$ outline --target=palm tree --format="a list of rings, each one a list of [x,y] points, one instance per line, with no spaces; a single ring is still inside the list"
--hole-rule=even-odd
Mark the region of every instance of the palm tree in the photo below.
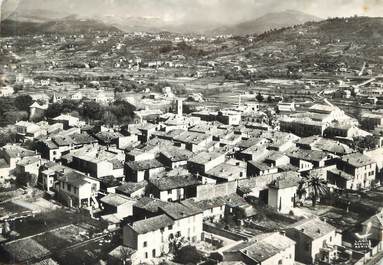
[[[309,174],[307,175],[303,175],[301,180],[298,185],[297,194],[301,199],[303,195],[307,195],[311,198],[312,202],[312,206],[315,207],[318,199],[322,197],[328,193],[329,192],[327,184],[327,181],[322,178],[318,175],[317,174],[313,175]]]

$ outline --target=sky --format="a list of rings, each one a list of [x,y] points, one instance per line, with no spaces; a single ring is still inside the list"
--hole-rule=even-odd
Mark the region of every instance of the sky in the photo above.
[[[226,24],[232,24],[249,20],[256,18],[270,12],[276,12],[288,9],[296,10],[300,11],[323,18],[342,16],[364,15],[369,16],[383,16],[383,0],[0,0],[2,3],[2,20],[9,15],[17,6],[25,12],[32,9],[42,9],[70,14],[75,14],[85,16],[100,16],[109,15],[123,17],[129,16],[138,17],[155,17],[170,22],[178,23],[199,22],[212,22]]]

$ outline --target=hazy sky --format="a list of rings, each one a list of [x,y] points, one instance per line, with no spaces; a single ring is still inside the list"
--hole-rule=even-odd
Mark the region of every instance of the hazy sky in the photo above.
[[[383,16],[383,0],[0,0],[4,2],[2,9],[3,19],[8,12],[14,8],[16,2],[20,1],[19,6],[22,10],[35,9],[44,9],[87,16],[92,15],[140,16],[151,17],[157,17],[168,21],[181,22],[187,22],[212,21],[220,23],[229,24],[247,20],[255,18],[269,12],[279,11],[290,9],[301,11],[324,18],[336,16],[351,16],[355,14],[371,16]]]

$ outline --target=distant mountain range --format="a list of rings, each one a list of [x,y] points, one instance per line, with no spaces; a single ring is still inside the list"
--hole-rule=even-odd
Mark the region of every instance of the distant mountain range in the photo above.
[[[119,28],[106,24],[104,22],[94,19],[80,19],[75,16],[69,16],[61,19],[45,20],[41,17],[37,18],[33,18],[33,21],[27,21],[25,17],[21,20],[13,20],[12,17],[5,20],[1,22],[1,36],[6,36],[25,35],[32,34],[55,33],[69,33],[78,34],[90,32],[122,32]]]
[[[21,22],[30,22],[41,23],[62,19],[70,15],[69,14],[52,11],[50,11],[42,9],[26,10],[20,9],[18,9],[6,18],[9,20]]]
[[[198,22],[179,24],[167,22],[159,18],[151,17],[124,17],[108,16],[89,18],[86,19],[74,16],[68,16],[68,14],[37,9],[35,10],[18,10],[4,21],[1,23],[2,35],[21,35],[29,33],[72,32],[76,33],[92,31],[115,31],[132,32],[136,31],[149,32],[159,32],[164,31],[184,33],[201,33],[210,35],[223,34],[243,35],[255,33],[260,34],[267,30],[281,28],[304,23],[310,21],[319,21],[320,18],[297,11],[289,10],[278,13],[270,13],[253,20],[234,25],[219,25],[211,23]]]

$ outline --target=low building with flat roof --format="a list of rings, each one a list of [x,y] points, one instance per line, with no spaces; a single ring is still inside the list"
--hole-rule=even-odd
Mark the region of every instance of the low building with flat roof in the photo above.
[[[214,152],[201,152],[190,159],[187,164],[187,168],[193,173],[205,174],[207,172],[222,163],[225,162],[225,154]]]
[[[187,198],[191,198],[196,197],[196,186],[200,185],[201,183],[195,176],[189,174],[185,175],[168,176],[157,178],[151,178],[148,180],[149,184],[148,192],[156,198],[158,198],[164,201],[179,201]]]

